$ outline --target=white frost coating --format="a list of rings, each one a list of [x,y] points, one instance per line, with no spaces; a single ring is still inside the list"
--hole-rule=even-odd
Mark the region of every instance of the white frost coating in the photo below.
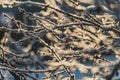
[[[12,3],[13,5],[16,0],[0,0],[0,5],[2,5],[2,7],[6,8],[7,7],[12,8]]]

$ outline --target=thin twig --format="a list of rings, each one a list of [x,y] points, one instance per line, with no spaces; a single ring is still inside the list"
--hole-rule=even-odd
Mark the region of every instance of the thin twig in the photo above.
[[[19,55],[6,50],[1,46],[0,45],[0,49],[4,52],[16,57],[22,58],[29,57],[24,55]]]
[[[26,70],[14,68],[15,69],[6,67],[0,67],[0,69],[6,70],[19,72],[32,73],[40,73],[47,72],[51,72],[53,70]]]

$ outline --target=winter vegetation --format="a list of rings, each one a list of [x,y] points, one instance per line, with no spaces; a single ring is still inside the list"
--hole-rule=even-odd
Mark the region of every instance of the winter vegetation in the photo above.
[[[0,0],[0,80],[120,80],[120,75],[119,71],[120,65],[120,0]]]

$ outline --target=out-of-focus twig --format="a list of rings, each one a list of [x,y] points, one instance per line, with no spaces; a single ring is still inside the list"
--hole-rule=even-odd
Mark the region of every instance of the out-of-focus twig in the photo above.
[[[120,67],[120,62],[116,64],[110,75],[106,76],[106,80],[112,80],[112,79],[118,71]]]
[[[53,70],[28,70],[18,69],[14,68],[14,69],[6,67],[0,67],[0,69],[12,71],[22,72],[31,73],[38,73],[47,72],[51,72]]]

